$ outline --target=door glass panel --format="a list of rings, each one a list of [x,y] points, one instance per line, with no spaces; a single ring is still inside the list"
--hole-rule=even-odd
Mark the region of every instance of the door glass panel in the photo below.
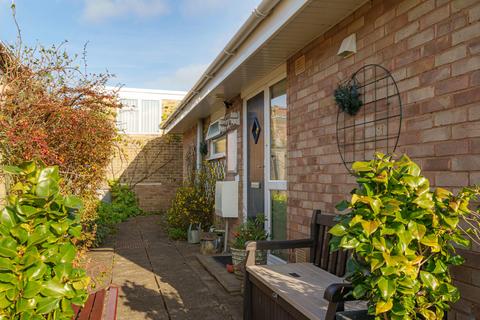
[[[287,191],[273,190],[271,192],[271,233],[270,235],[272,240],[286,240],[287,238]],[[288,257],[288,252],[284,250],[271,252],[277,256],[286,261]]]
[[[286,78],[271,87],[270,90],[270,135],[271,139],[270,162],[270,176],[271,180],[286,180],[287,143],[287,106],[286,83]]]

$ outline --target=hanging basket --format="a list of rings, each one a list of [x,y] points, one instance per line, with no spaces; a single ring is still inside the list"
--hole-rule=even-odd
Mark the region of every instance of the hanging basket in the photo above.
[[[334,95],[335,101],[340,110],[352,116],[356,115],[360,109],[363,104],[362,100],[360,98],[360,93],[358,83],[355,81],[347,81],[349,82],[339,84],[335,90]]]

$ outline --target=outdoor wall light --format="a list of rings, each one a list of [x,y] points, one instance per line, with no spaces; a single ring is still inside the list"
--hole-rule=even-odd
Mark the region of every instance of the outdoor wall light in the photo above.
[[[342,42],[338,52],[337,55],[342,57],[344,58],[348,57],[357,52],[356,45],[356,36],[355,32],[344,39]]]

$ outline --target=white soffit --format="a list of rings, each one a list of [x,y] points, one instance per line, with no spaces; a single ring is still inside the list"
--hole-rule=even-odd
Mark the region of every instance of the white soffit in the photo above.
[[[183,132],[189,129],[196,123],[197,119],[206,117],[221,105],[218,97],[222,97],[222,100],[228,100],[240,94],[242,90],[254,82],[270,73],[294,54],[359,8],[367,0],[287,0],[280,2],[270,15],[263,21],[238,50],[236,54],[224,65],[204,87],[184,108],[165,129],[170,132]]]

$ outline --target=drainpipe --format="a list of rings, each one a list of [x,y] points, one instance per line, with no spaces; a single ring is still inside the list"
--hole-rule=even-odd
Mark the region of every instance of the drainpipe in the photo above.
[[[196,144],[196,167],[198,171],[201,167],[202,163],[201,144],[203,140],[203,123],[202,119],[199,119],[197,122],[197,131],[196,135],[197,139]]]

